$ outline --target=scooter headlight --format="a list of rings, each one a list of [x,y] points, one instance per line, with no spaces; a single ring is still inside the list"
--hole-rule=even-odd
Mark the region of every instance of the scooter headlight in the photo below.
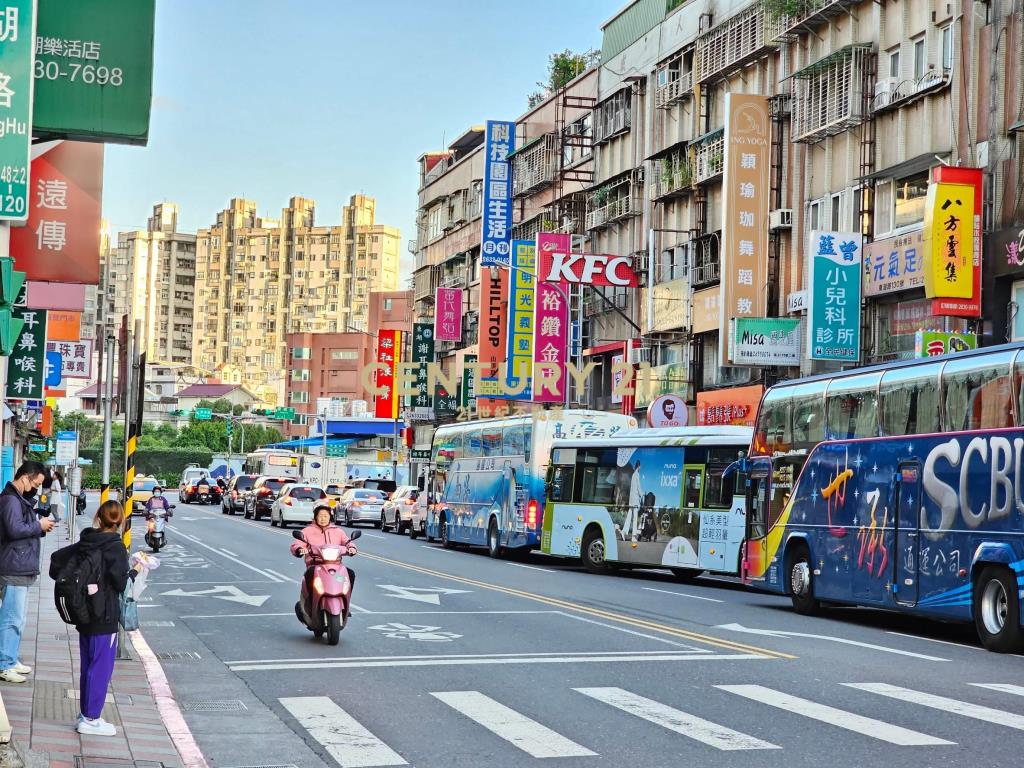
[[[318,575],[312,579],[312,588],[316,594],[322,594],[324,590],[322,579]]]
[[[155,520],[149,520],[147,523],[147,529],[149,532],[153,532],[155,530],[156,524]]]

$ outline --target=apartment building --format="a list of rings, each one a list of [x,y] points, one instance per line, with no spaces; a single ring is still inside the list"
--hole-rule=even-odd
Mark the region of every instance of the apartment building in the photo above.
[[[123,315],[127,315],[130,329],[138,319],[142,324],[142,333],[139,342],[153,362],[188,363],[192,362],[192,338],[196,248],[196,235],[178,231],[178,205],[166,202],[155,205],[145,230],[118,233],[116,254],[108,265],[106,280],[108,316],[118,325]]]
[[[342,210],[342,225],[318,226],[315,222],[315,201],[293,196],[278,220],[260,217],[255,202],[236,198],[217,216],[215,224],[198,232],[195,308],[195,364],[212,371],[225,366],[240,373],[242,382],[268,405],[282,405],[285,394],[285,370],[288,361],[286,335],[292,333],[336,333],[369,328],[370,293],[398,289],[400,231],[375,222],[375,200],[363,195],[354,195]]]

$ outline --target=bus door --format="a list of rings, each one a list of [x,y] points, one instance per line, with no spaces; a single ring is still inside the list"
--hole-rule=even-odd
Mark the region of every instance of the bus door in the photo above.
[[[896,543],[893,561],[895,571],[893,581],[896,602],[905,605],[915,605],[919,595],[918,571],[919,557],[919,533],[921,502],[920,464],[917,460],[900,463],[897,479],[896,498],[897,509],[896,520]]]
[[[771,499],[770,478],[770,467],[759,466],[751,469],[746,490],[747,506],[745,551],[741,559],[741,576],[745,582],[750,579],[762,581],[767,570],[768,560],[768,514]]]
[[[702,501],[704,481],[704,465],[684,465],[683,474],[684,485],[682,501],[684,510],[688,509],[699,510],[702,506]]]

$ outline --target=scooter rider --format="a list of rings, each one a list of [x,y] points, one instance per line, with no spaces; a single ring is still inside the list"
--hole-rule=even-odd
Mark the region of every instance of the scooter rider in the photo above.
[[[307,545],[323,546],[332,544],[341,546],[349,556],[357,554],[357,549],[343,529],[333,524],[333,513],[330,507],[326,505],[318,505],[314,510],[314,521],[301,531],[305,541],[294,540],[290,548],[292,554],[297,557],[304,557],[307,568],[314,564]],[[350,586],[354,591],[355,574],[353,570],[347,566]],[[307,569],[307,578],[310,576]]]
[[[161,510],[165,512],[167,517],[171,517],[170,505],[166,498],[162,495],[162,488],[159,486],[155,486],[151,496],[145,503],[145,511],[147,515],[155,514],[157,510]]]

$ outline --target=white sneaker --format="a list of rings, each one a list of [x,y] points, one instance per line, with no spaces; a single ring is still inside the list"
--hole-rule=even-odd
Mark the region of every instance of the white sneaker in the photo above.
[[[18,672],[13,668],[2,670],[0,670],[0,681],[11,683],[23,683],[28,679]]]
[[[100,718],[90,720],[83,717],[78,723],[75,730],[80,734],[94,736],[116,736],[116,727]]]
[[[22,675],[28,675],[32,673],[32,668],[19,661],[11,668],[16,672]]]

